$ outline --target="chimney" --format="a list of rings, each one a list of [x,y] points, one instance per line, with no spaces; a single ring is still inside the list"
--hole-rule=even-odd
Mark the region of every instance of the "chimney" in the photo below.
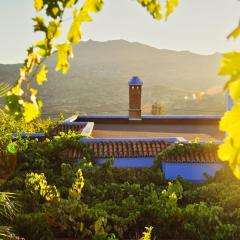
[[[129,120],[141,120],[141,95],[143,82],[136,76],[135,76],[128,82],[129,88]]]

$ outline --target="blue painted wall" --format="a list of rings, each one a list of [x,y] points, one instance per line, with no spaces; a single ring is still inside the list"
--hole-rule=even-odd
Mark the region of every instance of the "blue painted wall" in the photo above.
[[[114,158],[114,167],[150,167],[152,166],[155,159],[155,157],[139,157],[137,158]],[[99,164],[103,164],[106,160],[106,158],[100,158],[102,159],[97,159],[97,163]]]
[[[207,179],[205,179],[204,173],[206,173],[210,176],[214,176],[216,172],[224,166],[224,163],[175,163],[163,162],[162,165],[162,169],[165,175],[166,179],[171,180],[175,180],[178,176],[182,176],[185,180],[189,180],[191,182],[202,182]],[[155,159],[155,157],[144,157],[142,158],[115,158],[114,167],[150,167],[152,166]],[[97,163],[100,165],[104,163],[106,160],[106,158],[100,158],[102,159],[97,159]]]
[[[206,173],[211,176],[214,176],[217,170],[221,169],[224,165],[224,163],[175,163],[163,162],[162,164],[162,168],[165,175],[166,179],[175,180],[178,176],[182,176],[184,179],[195,182],[200,182],[205,180],[204,173]]]

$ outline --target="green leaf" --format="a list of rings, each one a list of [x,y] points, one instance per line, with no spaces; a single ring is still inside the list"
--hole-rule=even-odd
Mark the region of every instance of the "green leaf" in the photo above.
[[[43,65],[41,69],[38,73],[36,79],[36,80],[38,84],[38,85],[42,85],[44,81],[47,81],[47,77],[46,75],[48,71],[47,67],[45,66],[47,65]]]
[[[59,28],[61,25],[59,21],[53,20],[54,21],[50,21],[48,26],[47,29],[47,38],[50,39],[56,38],[59,37],[60,33],[60,29]]]
[[[36,43],[35,44],[34,46],[38,48],[38,52],[37,52],[40,56],[45,58],[46,57],[50,55],[51,54],[52,46],[51,41],[50,43],[47,39],[43,39],[45,40],[42,40]]]
[[[57,19],[55,18],[60,17],[63,11],[62,12],[60,5],[59,7],[59,2],[61,1],[55,1],[51,0],[51,1],[48,0],[48,2],[46,10],[46,14],[54,19]]]
[[[95,12],[93,13],[99,12],[102,8],[104,4],[105,3],[101,0],[86,0],[83,6],[84,11],[91,12]]]
[[[36,10],[36,11],[40,11],[43,7],[43,0],[34,0],[34,6]]]
[[[13,94],[9,94],[5,99],[6,103],[5,109],[16,119],[19,119],[23,117],[23,106],[21,101],[21,97],[17,95]]]
[[[237,75],[240,73],[240,52],[228,52],[223,55],[223,58],[221,62],[220,70],[219,75],[224,76],[228,76],[228,75],[232,76]]]
[[[9,143],[7,146],[7,151],[12,154],[15,154],[16,153],[18,148],[16,143]]]
[[[240,99],[240,79],[238,79],[238,80],[231,83],[230,83],[229,87],[230,93],[231,98],[236,101]]]
[[[45,23],[44,18],[40,16],[36,16],[36,17],[32,19],[35,23],[34,28],[35,33],[37,31],[41,31],[46,33],[47,31],[47,27]]]
[[[65,0],[63,4],[64,7],[71,8],[72,6],[73,5],[79,1],[77,0]]]
[[[73,57],[72,48],[72,47],[69,43],[65,43],[63,44],[59,44],[55,46],[57,48],[58,52],[58,62],[56,67],[56,71],[62,70],[62,73],[65,74],[66,74],[68,70],[70,65],[69,64],[68,59]]]
[[[40,116],[40,108],[37,106],[38,105],[30,102],[24,102],[23,106],[24,108],[23,116],[24,116],[26,122],[30,122],[34,119],[35,119]]]
[[[179,0],[167,0],[165,8],[166,8],[166,12],[165,16],[166,20],[167,20],[169,16],[175,9],[178,5],[179,4]]]
[[[70,27],[70,29],[67,36],[68,41],[74,44],[76,44],[80,41],[82,36],[81,31],[81,23],[83,22],[90,21],[92,20],[90,16],[88,15],[87,11],[83,11],[83,10],[78,11],[76,7],[73,12],[73,21]]]
[[[138,0],[138,1],[142,6],[146,8],[149,13],[151,14],[154,19],[158,20],[162,19],[161,8],[161,6],[158,1],[154,0]]]

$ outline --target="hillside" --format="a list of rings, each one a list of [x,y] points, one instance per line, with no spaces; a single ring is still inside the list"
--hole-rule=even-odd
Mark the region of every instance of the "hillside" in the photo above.
[[[50,58],[47,62],[50,68],[49,76],[49,82],[44,85],[44,88],[39,88],[39,92],[44,101],[44,114],[53,116],[61,112],[65,113],[69,115],[77,111],[82,113],[95,114],[126,114],[128,107],[128,89],[127,82],[133,75],[137,75],[144,81],[143,96],[143,103],[147,114],[152,103],[156,101],[161,101],[165,107],[165,114],[221,114],[224,110],[224,99],[220,90],[214,91],[210,89],[221,89],[224,80],[217,77],[217,72],[220,56],[219,54],[209,55],[199,55],[184,51],[179,52],[175,51],[158,49],[138,43],[131,43],[123,40],[119,40],[104,42],[89,41],[80,43],[74,50],[75,56],[71,64],[71,69],[67,75],[62,75],[54,71],[54,67],[56,63],[56,56]],[[0,65],[0,82],[5,81],[11,83],[15,81],[18,73],[19,64],[5,65]],[[201,91],[214,92],[214,95],[204,95],[203,97],[195,99],[192,94]]]

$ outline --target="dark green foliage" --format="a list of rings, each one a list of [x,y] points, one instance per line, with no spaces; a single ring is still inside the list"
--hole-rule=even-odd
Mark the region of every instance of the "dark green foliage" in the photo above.
[[[85,144],[79,141],[80,135],[69,133],[41,142],[25,140],[18,152],[18,164],[15,174],[1,186],[0,190],[17,192],[22,206],[22,213],[18,215],[14,227],[17,234],[28,239],[49,239],[67,237],[84,240],[93,239],[97,240],[132,239],[139,239],[146,226],[153,226],[152,236],[156,239],[192,239],[209,240],[222,239],[227,240],[240,238],[240,184],[232,175],[229,169],[224,169],[218,172],[215,177],[208,177],[208,181],[204,184],[198,185],[191,184],[180,178],[170,183],[165,180],[161,170],[152,168],[112,168],[113,159],[110,159],[100,166],[96,166],[92,153]],[[82,158],[78,160],[69,160],[65,150],[73,147],[82,152]],[[84,185],[82,189],[83,183],[81,173],[83,173]],[[32,172],[36,174],[28,174]]]
[[[45,215],[45,214],[38,212],[32,212],[34,213],[22,214],[17,216],[15,226],[16,231],[20,236],[24,236],[26,239],[30,239],[49,240],[54,239],[53,233],[51,231],[46,220]]]

